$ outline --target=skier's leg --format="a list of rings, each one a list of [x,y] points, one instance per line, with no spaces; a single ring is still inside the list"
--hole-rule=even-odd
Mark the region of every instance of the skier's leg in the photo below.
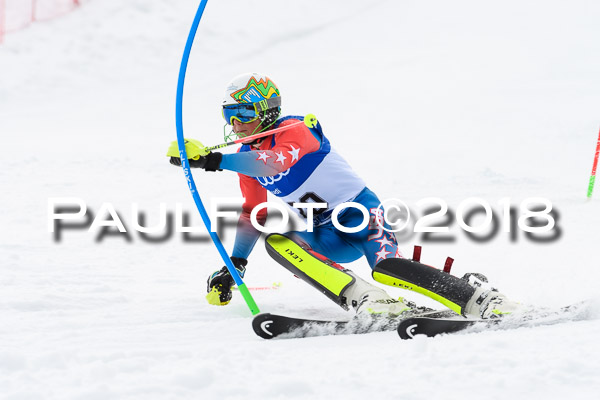
[[[325,257],[338,263],[349,263],[357,260],[363,255],[361,251],[338,234],[335,227],[330,223],[320,226],[314,227],[312,232],[304,231],[293,231],[283,234],[303,247],[307,247]]]
[[[367,282],[352,272],[312,249],[310,245],[304,239],[311,237],[294,232],[289,235],[273,234],[269,235],[265,241],[268,254],[289,271],[315,288],[346,310],[352,307],[356,310],[357,314],[379,314],[398,315],[411,309],[411,304],[393,299],[383,290]],[[337,241],[338,249],[350,246],[339,238],[331,237],[324,241],[330,244]],[[326,234],[322,233],[318,235],[323,239]],[[322,240],[316,243],[324,243]]]
[[[365,255],[373,271],[373,277],[378,282],[411,290],[418,292],[438,301],[459,314],[481,318],[487,318],[513,312],[517,308],[517,304],[509,300],[502,294],[485,283],[475,279],[473,274],[470,279],[461,279],[429,266],[403,258],[399,250],[395,236],[390,230],[384,219],[384,210],[375,194],[366,188],[354,201],[364,205],[370,213],[370,224],[361,231],[353,233],[338,233],[342,240],[348,243]],[[345,226],[355,226],[363,220],[362,212],[354,208],[349,208],[340,215],[339,222]]]
[[[368,213],[369,221],[365,228],[357,232],[343,232],[339,230],[336,231],[339,236],[365,256],[371,268],[383,259],[397,257],[401,258],[403,257],[398,245],[396,238],[389,225],[385,222],[384,215],[385,211],[376,195],[366,187],[353,201],[364,206]],[[365,217],[362,211],[353,207],[349,207],[339,214],[338,219],[339,224],[345,227],[353,227],[362,224]]]

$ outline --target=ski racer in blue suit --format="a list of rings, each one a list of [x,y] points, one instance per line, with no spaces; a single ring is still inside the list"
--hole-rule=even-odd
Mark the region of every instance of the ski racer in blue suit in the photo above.
[[[380,288],[369,283],[339,264],[352,262],[364,256],[373,271],[373,277],[382,283],[413,290],[433,298],[460,314],[488,318],[512,312],[516,308],[516,304],[472,274],[466,279],[460,279],[428,266],[404,258],[395,237],[383,219],[384,211],[378,198],[332,146],[319,123],[309,126],[302,123],[304,116],[292,116],[280,117],[281,96],[278,88],[269,77],[254,72],[237,76],[228,84],[222,106],[224,119],[238,138],[249,138],[235,154],[212,152],[190,161],[190,166],[211,171],[229,170],[238,173],[242,195],[245,199],[237,227],[236,237],[231,259],[241,276],[245,274],[248,258],[261,234],[251,223],[252,209],[267,201],[267,191],[291,206],[296,203],[321,203],[322,207],[312,209],[290,208],[305,219],[312,212],[313,231],[295,231],[267,238],[266,242],[268,253],[293,273],[318,289],[344,308],[354,308],[358,314],[398,316],[415,310],[416,305],[403,299],[395,300]],[[220,305],[228,304],[232,297],[233,279],[225,267],[209,275],[207,287],[209,302]],[[294,263],[277,248],[279,243],[292,243],[311,257],[308,263]],[[343,208],[336,219],[344,227],[359,227],[367,217],[369,223],[357,232],[348,232],[337,229],[332,218],[336,207],[352,203],[356,205]],[[267,218],[266,207],[257,213],[257,223],[264,224]],[[276,133],[255,140],[252,135],[276,129]],[[175,165],[182,164],[174,151],[170,161]]]

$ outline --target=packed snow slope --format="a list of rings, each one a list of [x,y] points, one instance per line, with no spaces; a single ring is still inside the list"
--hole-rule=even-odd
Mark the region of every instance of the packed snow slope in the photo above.
[[[204,299],[206,277],[223,264],[205,232],[190,234],[199,240],[186,242],[182,233],[154,234],[154,242],[136,232],[134,202],[150,226],[159,223],[161,202],[172,214],[179,203],[193,226],[202,227],[181,170],[168,164],[165,152],[175,135],[175,95],[179,62],[198,2],[194,0],[90,0],[72,14],[8,35],[0,50],[0,128],[2,143],[0,178],[0,399],[13,399],[365,399],[468,399],[582,399],[595,397],[600,389],[597,373],[600,367],[598,304],[600,221],[600,187],[592,201],[584,201],[600,122],[600,3],[593,1],[344,1],[213,0],[208,3],[191,55],[184,96],[184,134],[210,145],[222,142],[221,94],[227,81],[241,72],[258,71],[271,76],[281,89],[285,114],[316,114],[334,146],[382,199],[400,198],[417,213],[434,204],[418,202],[431,196],[443,199],[455,214],[464,200],[476,196],[489,203],[501,223],[501,198],[518,208],[526,197],[544,197],[551,202],[558,219],[546,242],[535,241],[514,225],[509,234],[501,228],[480,242],[466,235],[454,218],[440,217],[428,225],[450,225],[445,242],[417,233],[401,234],[402,246],[410,257],[413,243],[423,245],[423,262],[440,267],[448,255],[456,259],[452,273],[482,272],[508,296],[528,304],[553,307],[585,301],[591,312],[587,320],[543,327],[400,341],[395,333],[271,341],[260,340],[250,329],[251,315],[238,293],[227,307],[209,306]],[[281,282],[279,289],[253,292],[261,311],[327,318],[347,318],[351,316],[269,259],[260,240],[250,258],[245,282],[253,288]],[[122,219],[128,234],[100,235],[84,226],[60,230],[60,236],[49,232],[49,198],[74,196],[87,204],[87,216],[110,222],[106,206],[109,202]],[[236,174],[193,172],[204,201],[240,196]],[[435,303],[419,295],[389,288],[389,292],[429,306]],[[368,280],[371,272],[362,259],[348,266]],[[221,237],[230,251],[234,237],[233,218]]]

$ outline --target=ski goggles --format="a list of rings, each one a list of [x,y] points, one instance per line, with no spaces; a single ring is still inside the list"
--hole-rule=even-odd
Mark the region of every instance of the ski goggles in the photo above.
[[[232,125],[234,120],[237,120],[242,123],[248,123],[254,121],[260,117],[260,113],[280,106],[281,104],[281,97],[277,96],[254,103],[247,103],[228,105],[223,106],[222,113],[227,124]]]
[[[242,123],[248,123],[256,120],[259,116],[253,104],[239,104],[235,105],[223,106],[223,117],[228,125],[233,125],[233,119],[237,120]]]

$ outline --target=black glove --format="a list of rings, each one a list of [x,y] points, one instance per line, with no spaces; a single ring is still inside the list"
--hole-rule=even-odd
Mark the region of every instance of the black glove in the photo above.
[[[201,156],[198,160],[189,159],[190,168],[202,168],[208,171],[220,171],[220,165],[222,158],[222,153],[218,152],[212,152],[205,156]],[[169,162],[173,165],[177,166],[181,166],[181,159],[178,157],[171,157]]]
[[[215,272],[209,276],[207,283],[207,292],[210,292],[213,287],[220,284],[225,291],[229,290],[234,285],[234,281],[226,266],[223,266],[221,270]],[[248,262],[246,259],[235,257],[230,257],[232,262],[240,276],[243,277],[245,273],[246,268],[245,268]]]

